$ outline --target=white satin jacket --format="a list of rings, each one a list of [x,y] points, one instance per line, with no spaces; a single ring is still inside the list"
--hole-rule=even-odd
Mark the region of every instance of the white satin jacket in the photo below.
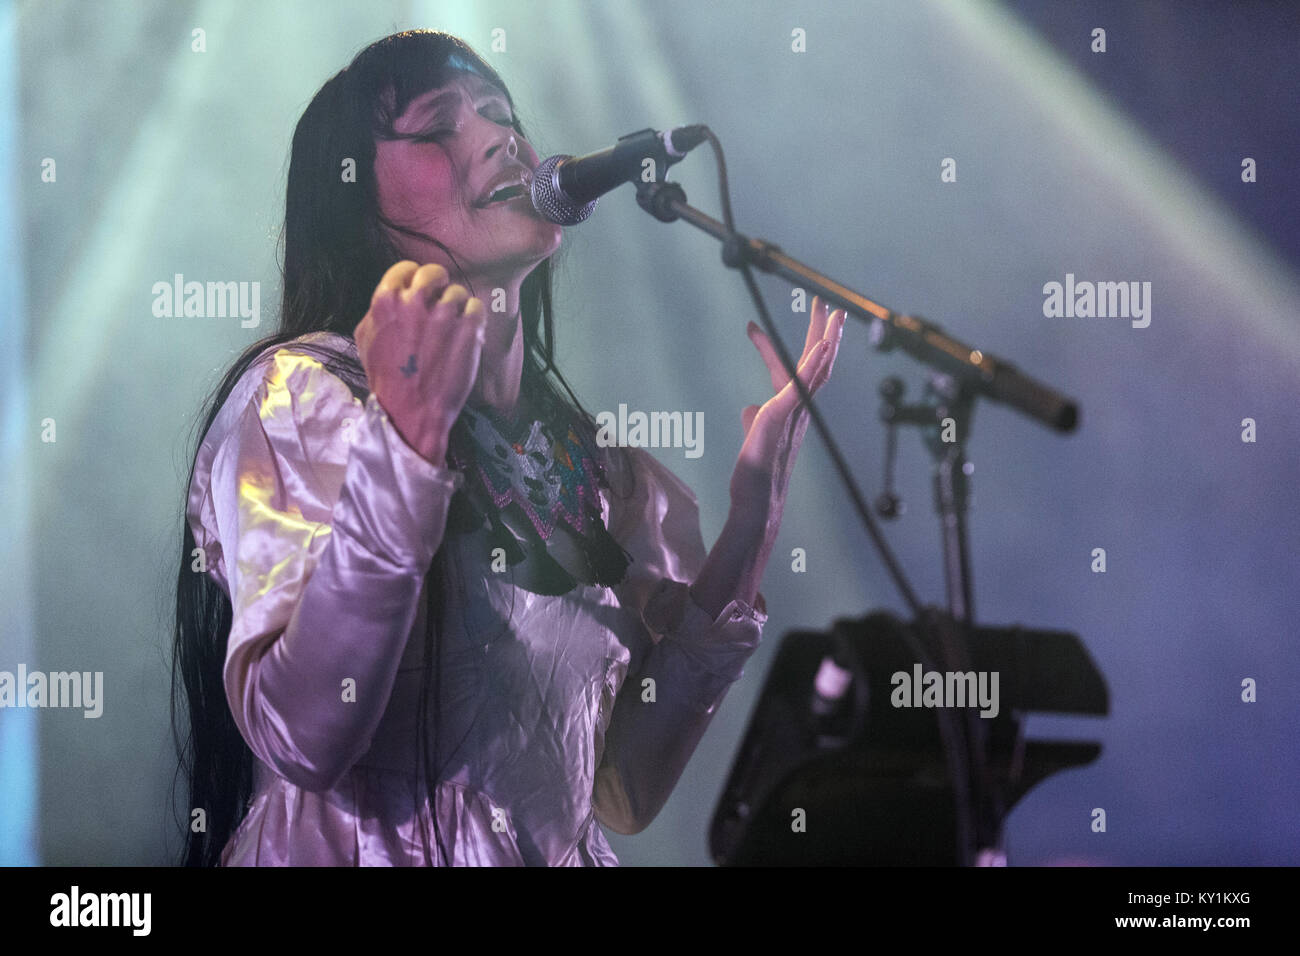
[[[209,572],[231,598],[234,615],[224,672],[227,703],[257,762],[254,797],[222,856],[224,865],[618,865],[598,822],[620,833],[638,833],[659,812],[723,697],[759,641],[767,616],[761,594],[755,607],[735,599],[713,620],[687,591],[705,559],[695,496],[642,448],[630,449],[637,473],[636,491],[628,501],[602,491],[605,525],[634,560],[623,583],[613,588],[586,585],[554,598],[516,588],[509,572],[493,573],[489,548],[478,533],[444,536],[448,504],[463,475],[428,463],[404,442],[373,395],[363,403],[316,359],[289,344],[260,356],[237,383],[199,449],[186,515]],[[416,731],[425,631],[423,588],[432,557],[445,546],[465,595],[441,605],[441,673],[429,726],[437,731],[439,783],[430,801],[417,758]],[[303,338],[356,351],[350,339],[324,332]],[[431,836],[435,819],[450,860],[443,857]]]

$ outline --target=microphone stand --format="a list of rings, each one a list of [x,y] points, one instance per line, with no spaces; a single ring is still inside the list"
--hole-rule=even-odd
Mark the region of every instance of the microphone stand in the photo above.
[[[899,408],[886,392],[885,421],[928,427],[927,441],[935,464],[935,501],[941,524],[948,609],[947,619],[935,609],[922,607],[876,523],[814,400],[796,374],[796,368],[761,301],[759,311],[769,338],[796,386],[858,514],[899,591],[944,664],[955,670],[968,670],[974,614],[966,519],[970,466],[964,454],[976,398],[981,395],[1010,406],[1058,431],[1071,432],[1078,423],[1077,403],[1020,372],[1013,364],[952,338],[938,326],[918,317],[897,313],[785,254],[776,244],[746,236],[688,204],[685,192],[678,182],[637,182],[637,204],[663,223],[683,219],[722,242],[723,264],[741,271],[757,297],[748,266],[780,276],[847,310],[847,314],[870,324],[870,342],[879,352],[900,348],[935,371],[930,384],[933,403]],[[954,793],[958,858],[965,865],[1005,865],[1001,827],[1009,801],[994,784],[989,768],[989,738],[973,708],[963,720],[944,707],[937,714]],[[911,638],[909,646],[925,669],[935,670],[925,646]],[[1023,744],[1020,720],[1013,720],[1011,746],[1018,751]],[[939,438],[944,425],[953,432],[954,441]]]

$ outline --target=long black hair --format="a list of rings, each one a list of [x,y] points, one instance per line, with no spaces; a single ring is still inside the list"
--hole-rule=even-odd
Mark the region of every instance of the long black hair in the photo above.
[[[258,356],[311,332],[329,331],[348,338],[368,309],[370,298],[385,270],[403,257],[390,238],[390,231],[414,234],[380,215],[373,172],[377,139],[398,138],[392,123],[415,98],[450,81],[457,73],[476,72],[499,88],[511,105],[515,132],[524,137],[510,94],[496,72],[459,38],[435,31],[406,31],[371,44],[320,89],[301,116],[293,137],[281,239],[283,291],[278,330],[245,349],[206,401],[194,455],[233,388]],[[182,546],[177,579],[172,688],[172,726],[179,757],[177,776],[187,777],[186,844],[181,862],[186,865],[215,865],[243,816],[253,788],[254,756],[235,724],[225,696],[223,670],[233,613],[230,598],[196,559],[196,543],[182,507]],[[568,420],[597,455],[594,421],[555,366],[551,258],[537,266],[522,283],[520,297],[525,350],[520,402],[548,420]],[[435,798],[437,769],[430,760],[425,718],[438,655],[437,624],[448,572],[442,547],[435,556],[425,588],[429,625],[426,632],[418,744],[428,798]],[[351,355],[321,343],[294,343],[294,349],[313,353],[363,401],[369,394],[364,371]],[[189,815],[202,808],[207,826],[192,826]],[[355,182],[343,177],[344,162],[355,162]],[[444,862],[452,861],[438,834],[434,831]],[[456,264],[454,253],[431,236],[419,236],[437,243]],[[192,463],[186,490],[195,477]]]

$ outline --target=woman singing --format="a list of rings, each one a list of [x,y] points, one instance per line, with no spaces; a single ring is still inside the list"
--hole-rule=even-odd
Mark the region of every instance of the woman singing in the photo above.
[[[731,508],[722,535],[706,555],[694,494],[642,448],[602,448],[593,421],[555,367],[550,265],[562,232],[535,213],[525,188],[538,161],[498,75],[460,40],[420,30],[391,36],[368,47],[317,93],[296,127],[288,176],[280,331],[243,353],[211,398],[188,484],[174,651],[173,720],[189,785],[187,863],[235,865],[617,865],[598,822],[622,834],[641,831],[663,806],[720,702],[758,643],[767,612],[759,588],[808,416],[767,339],[751,324],[750,335],[771,373],[775,395],[742,415],[745,438],[730,486]],[[798,374],[814,392],[829,377],[845,318],[815,301]]]

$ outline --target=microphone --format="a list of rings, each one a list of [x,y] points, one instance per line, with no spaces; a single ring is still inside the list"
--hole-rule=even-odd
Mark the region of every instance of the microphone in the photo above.
[[[544,159],[534,171],[530,189],[533,206],[548,221],[565,226],[575,225],[587,220],[600,196],[629,181],[639,180],[648,168],[646,160],[653,161],[653,176],[657,180],[668,167],[684,158],[687,153],[705,139],[706,126],[688,125],[661,132],[646,129],[621,137],[613,147],[579,157],[560,154]]]

